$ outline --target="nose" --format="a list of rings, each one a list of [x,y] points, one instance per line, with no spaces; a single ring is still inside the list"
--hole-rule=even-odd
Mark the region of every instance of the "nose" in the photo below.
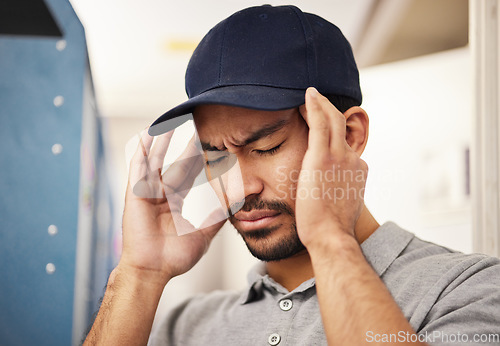
[[[258,170],[254,165],[247,161],[238,159],[232,168],[228,170],[226,174],[222,178],[222,182],[227,198],[227,202],[231,210],[231,214],[235,214],[242,207],[247,197],[261,193],[263,189],[263,183],[258,174]]]

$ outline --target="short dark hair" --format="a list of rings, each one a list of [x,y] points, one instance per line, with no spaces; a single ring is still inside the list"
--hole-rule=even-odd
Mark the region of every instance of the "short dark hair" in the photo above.
[[[345,113],[347,110],[354,106],[361,106],[360,102],[350,97],[341,95],[325,95],[329,100],[341,113]]]

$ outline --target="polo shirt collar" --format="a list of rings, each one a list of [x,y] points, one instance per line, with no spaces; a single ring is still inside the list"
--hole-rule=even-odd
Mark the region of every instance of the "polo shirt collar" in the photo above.
[[[259,300],[262,298],[264,289],[270,289],[285,295],[287,294],[303,292],[310,288],[315,286],[315,278],[308,279],[291,292],[271,278],[267,273],[265,262],[260,262],[252,267],[247,276],[249,286],[243,293],[240,299],[240,303],[244,304]]]
[[[360,245],[367,261],[373,268],[376,273],[381,276],[406,247],[415,236],[411,233],[401,228],[392,222],[386,222],[378,228]],[[258,262],[248,273],[247,278],[249,285],[247,289],[243,292],[240,299],[240,303],[244,304],[259,300],[263,297],[263,288],[273,289],[280,293],[285,294],[291,293],[286,289],[267,275],[265,262]],[[304,282],[291,292],[302,292],[310,288],[315,286],[315,279],[313,278]]]

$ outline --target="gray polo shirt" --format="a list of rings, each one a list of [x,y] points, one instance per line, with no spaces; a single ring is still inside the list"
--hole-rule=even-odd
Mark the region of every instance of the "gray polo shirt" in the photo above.
[[[386,285],[420,339],[432,345],[500,345],[500,259],[480,254],[464,254],[421,240],[390,221],[379,227],[361,246],[367,260]],[[327,345],[319,309],[314,278],[306,281],[290,292],[267,275],[263,263],[250,270],[248,277],[250,286],[242,292],[232,292],[218,291],[190,298],[169,312],[150,337],[150,345]],[[368,331],[365,337],[368,342],[400,342],[409,340],[410,336],[402,332],[390,335],[378,334]]]

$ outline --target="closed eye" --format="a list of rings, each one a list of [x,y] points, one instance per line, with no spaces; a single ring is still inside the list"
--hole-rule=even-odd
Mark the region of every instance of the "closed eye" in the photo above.
[[[286,140],[276,146],[270,149],[266,150],[254,150],[257,154],[262,156],[267,155],[272,155],[278,151],[282,145]],[[228,156],[229,155],[225,155],[212,160],[206,160],[205,163],[207,166],[212,167],[216,166],[224,161]]]
[[[259,155],[271,155],[277,152],[285,141],[283,141],[278,145],[270,149],[266,150],[255,150],[255,152]]]
[[[216,166],[216,165],[221,163],[224,159],[228,157],[227,155],[223,156],[222,156],[214,160],[207,160],[206,159],[205,164],[210,167]]]

